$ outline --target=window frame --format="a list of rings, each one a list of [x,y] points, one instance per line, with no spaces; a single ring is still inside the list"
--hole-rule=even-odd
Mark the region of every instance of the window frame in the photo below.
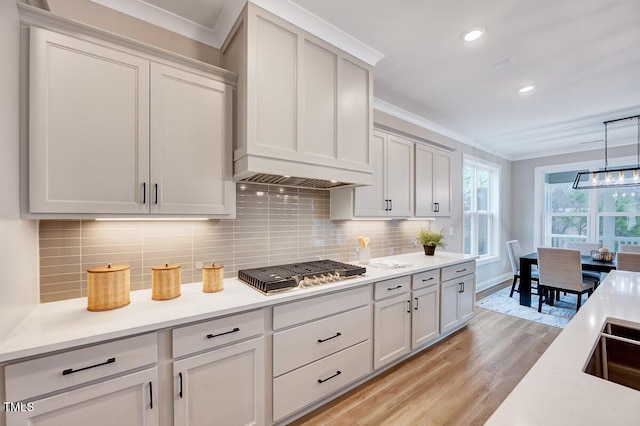
[[[469,155],[463,154],[462,174],[463,222],[463,253],[467,252],[465,245],[467,229],[467,217],[472,216],[476,220],[471,222],[477,225],[479,216],[484,216],[488,217],[488,221],[489,231],[488,236],[489,240],[487,246],[488,253],[484,255],[477,255],[477,244],[478,236],[477,229],[471,231],[471,254],[479,256],[476,260],[478,265],[501,261],[500,238],[501,234],[500,225],[500,195],[502,173],[502,169],[501,165]],[[476,176],[478,167],[489,171],[490,177],[488,200],[487,204],[488,210],[477,211],[477,178]],[[474,173],[472,203],[473,211],[469,212],[465,210],[464,205],[464,170],[468,167],[474,167]]]

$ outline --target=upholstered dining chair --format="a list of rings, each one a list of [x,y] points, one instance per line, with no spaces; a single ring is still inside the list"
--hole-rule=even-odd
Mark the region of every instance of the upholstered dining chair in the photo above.
[[[603,247],[602,243],[573,242],[567,242],[565,246],[568,249],[576,249],[580,251],[580,256],[586,256],[591,255],[591,251],[598,250]],[[601,277],[601,273],[594,271],[582,271],[583,276],[587,277],[591,277],[600,281]]]
[[[548,297],[552,305],[553,303],[553,293],[556,291],[562,291],[578,295],[577,296],[576,312],[580,308],[582,300],[582,295],[586,293],[590,296],[598,282],[597,278],[582,275],[580,254],[580,250],[538,247],[538,266],[539,274],[538,293],[540,294],[538,308],[538,312],[541,312],[544,297]]]
[[[640,253],[640,245],[630,244],[621,244],[620,243],[618,252],[633,253]]]
[[[617,270],[640,272],[640,253],[619,252],[617,255]]]
[[[520,290],[516,290],[516,284],[520,278],[520,258],[522,255],[521,247],[518,240],[512,240],[506,242],[507,251],[509,256],[513,273],[514,276],[510,293],[510,297],[514,296],[513,295],[514,291],[518,292]],[[538,271],[539,270],[532,268],[531,275],[532,285],[534,281],[538,283]]]

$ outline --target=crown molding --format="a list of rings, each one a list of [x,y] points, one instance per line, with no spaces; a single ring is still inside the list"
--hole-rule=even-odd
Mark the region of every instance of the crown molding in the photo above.
[[[220,49],[248,0],[227,0],[214,29],[208,28],[170,12],[140,0],[89,0],[95,3],[120,12],[216,48]],[[341,30],[309,12],[298,5],[288,0],[251,0],[254,4],[280,17],[354,56],[372,66],[385,56]]]
[[[467,137],[439,124],[418,115],[405,110],[375,97],[373,105],[374,109],[385,113],[441,135],[449,138],[466,145],[483,151],[504,159],[511,160],[502,154],[488,151],[486,147],[479,144]]]

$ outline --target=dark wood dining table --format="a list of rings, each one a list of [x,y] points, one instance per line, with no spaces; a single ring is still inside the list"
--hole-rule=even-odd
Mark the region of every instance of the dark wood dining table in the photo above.
[[[538,264],[538,255],[536,251],[520,257],[520,270],[519,301],[520,305],[531,306],[531,274],[532,266]],[[583,255],[581,258],[582,269],[585,270],[601,272],[608,272],[616,268],[616,261],[611,262],[597,261],[588,255]]]

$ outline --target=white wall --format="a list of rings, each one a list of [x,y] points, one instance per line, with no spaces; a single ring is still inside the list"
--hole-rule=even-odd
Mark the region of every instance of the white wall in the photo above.
[[[0,0],[0,77],[0,148],[2,153],[0,157],[0,251],[0,293],[0,338],[9,332],[38,302],[38,254],[37,221],[20,219],[19,181],[20,175],[19,147],[20,63],[20,31],[19,18],[15,0]]]
[[[452,203],[451,216],[446,218],[439,218],[433,222],[433,229],[454,227],[454,236],[446,236],[447,251],[462,252],[463,248],[462,228],[463,220],[462,169],[463,153],[499,165],[501,169],[500,196],[500,257],[498,261],[479,266],[477,270],[477,277],[478,291],[512,277],[505,242],[512,239],[511,217],[512,195],[512,162],[486,152],[461,143],[383,112],[374,110],[374,123],[406,133],[455,150],[452,156],[451,181],[452,191]]]

